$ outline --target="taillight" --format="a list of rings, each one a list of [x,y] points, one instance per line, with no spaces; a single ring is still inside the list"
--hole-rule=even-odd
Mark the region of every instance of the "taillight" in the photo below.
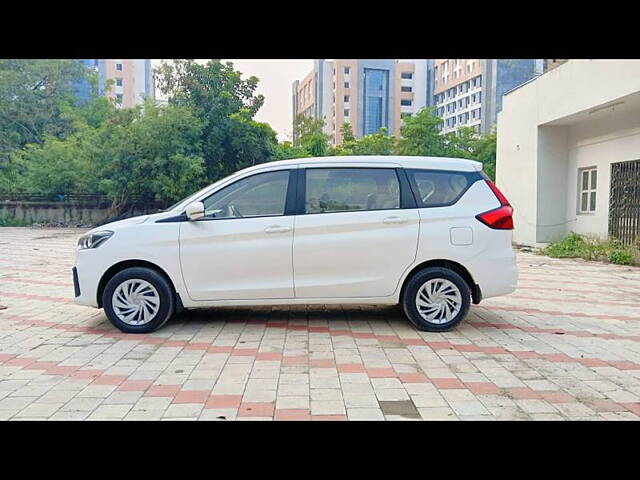
[[[497,208],[480,214],[476,216],[477,219],[492,229],[499,229],[510,230],[514,228],[512,215],[513,213],[513,209],[506,198],[492,181],[487,178],[485,180],[488,185],[499,201],[501,206]]]

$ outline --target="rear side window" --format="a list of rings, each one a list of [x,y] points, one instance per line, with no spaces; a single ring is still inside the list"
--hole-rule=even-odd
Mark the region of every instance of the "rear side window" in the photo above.
[[[325,213],[347,211],[380,210],[400,208],[400,190],[398,178],[394,169],[362,168],[318,168],[306,169],[305,202],[305,213]]]
[[[481,177],[476,172],[464,172],[408,169],[407,172],[415,194],[419,207],[435,207],[452,205],[457,202],[471,185]]]

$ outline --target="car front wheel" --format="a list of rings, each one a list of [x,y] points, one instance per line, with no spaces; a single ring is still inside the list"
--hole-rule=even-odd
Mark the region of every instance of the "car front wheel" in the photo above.
[[[102,298],[102,304],[108,318],[114,326],[126,333],[149,333],[159,328],[167,322],[172,315],[174,310],[173,289],[165,277],[152,269],[141,267],[132,267],[119,272],[110,279],[104,290]]]
[[[457,325],[467,315],[470,305],[471,296],[469,288],[464,279],[455,272],[446,268],[436,267],[431,267],[416,273],[409,281],[404,291],[402,302],[405,313],[411,322],[418,328],[425,331],[436,332],[448,331]]]

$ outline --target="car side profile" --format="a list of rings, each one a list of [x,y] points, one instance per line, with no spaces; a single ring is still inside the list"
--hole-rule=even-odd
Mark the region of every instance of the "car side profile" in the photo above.
[[[439,332],[454,328],[466,315],[470,306],[486,298],[510,293],[515,290],[517,273],[512,241],[512,206],[482,171],[481,164],[471,160],[429,157],[373,156],[351,156],[286,160],[257,165],[235,173],[195,193],[161,213],[136,217],[101,226],[80,237],[73,273],[76,304],[103,308],[111,323],[126,333],[147,333],[162,327],[174,314],[185,308],[301,304],[401,304],[408,319],[420,330]]]

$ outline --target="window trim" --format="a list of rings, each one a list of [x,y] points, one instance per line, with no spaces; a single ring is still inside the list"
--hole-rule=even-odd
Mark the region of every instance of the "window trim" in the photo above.
[[[478,171],[470,172],[455,170],[446,170],[422,168],[408,168],[410,169],[405,169],[414,199],[418,209],[429,208],[437,208],[455,205],[476,182],[483,179],[482,175]],[[424,172],[462,175],[467,177],[468,183],[466,187],[450,202],[426,205],[422,201],[417,184],[415,181],[415,174]]]
[[[403,168],[384,166],[320,166],[316,167],[300,166],[298,174],[296,215],[318,215],[329,214],[352,213],[362,213],[380,211],[391,211],[416,208],[416,203],[410,190],[410,186]],[[305,211],[306,195],[306,174],[307,170],[317,170],[320,169],[326,170],[349,169],[368,169],[366,170],[377,169],[391,170],[395,171],[399,186],[400,200],[400,204],[399,208],[392,208],[357,210],[350,210],[326,212],[312,212],[308,213]]]
[[[597,210],[597,206],[592,210],[590,210],[591,200],[591,195],[595,193],[597,203],[597,174],[598,168],[595,166],[581,167],[577,169],[577,178],[578,182],[577,195],[577,209],[576,211],[577,215],[595,215]],[[582,177],[584,172],[589,172],[587,181],[588,183],[586,190],[582,188]],[[582,210],[581,198],[583,193],[587,193],[587,210]],[[592,173],[590,172],[596,172],[596,187],[592,189],[591,186],[591,179]]]

